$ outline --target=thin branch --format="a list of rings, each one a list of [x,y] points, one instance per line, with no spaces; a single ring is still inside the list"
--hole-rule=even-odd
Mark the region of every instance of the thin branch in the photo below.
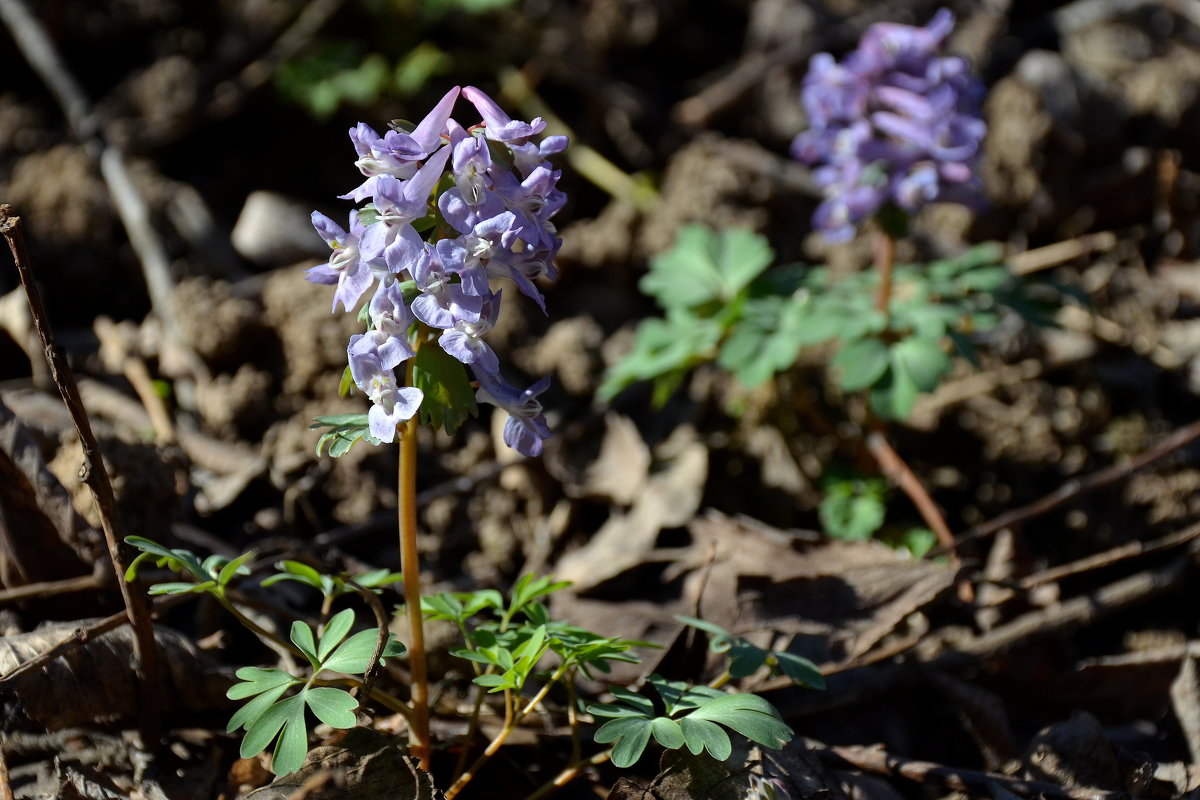
[[[57,344],[26,253],[21,221],[9,204],[0,207],[0,232],[8,243],[28,301],[35,328],[41,340],[52,377],[67,407],[79,437],[85,460],[81,476],[90,490],[98,511],[113,567],[135,635],[134,657],[143,695],[141,729],[147,747],[154,747],[158,737],[157,700],[158,689],[156,651],[153,629],[145,598],[124,580],[126,566],[119,550],[124,533],[111,483],[103,462],[98,442],[93,432],[76,383],[65,356]]]
[[[0,691],[12,690],[18,687],[29,677],[56,658],[102,634],[115,629],[128,622],[128,616],[124,611],[110,616],[86,628],[77,628],[67,637],[40,654],[22,663],[0,678]]]
[[[806,749],[831,766],[857,769],[889,777],[900,777],[922,784],[932,784],[958,792],[994,795],[993,787],[1000,787],[1018,796],[1057,798],[1064,800],[1124,800],[1129,797],[1128,792],[1081,788],[1070,788],[1045,782],[1026,780],[1001,774],[951,767],[936,763],[905,758],[891,754],[879,746],[831,746],[811,740],[805,740]]]
[[[1200,438],[1200,419],[1173,432],[1156,445],[1124,462],[1099,470],[1081,478],[1069,480],[1053,492],[1031,503],[1008,512],[968,530],[957,539],[958,546],[967,541],[989,537],[1005,528],[1011,527],[1051,512],[1089,493],[1106,487],[1122,479]],[[938,552],[945,552],[944,545]]]
[[[370,607],[375,617],[378,633],[376,644],[373,654],[363,678],[363,694],[369,694],[380,669],[380,662],[389,637],[389,617],[380,599],[374,592],[347,576],[344,581],[362,596]]]
[[[23,600],[46,597],[79,592],[100,590],[105,587],[106,581],[95,575],[83,575],[65,579],[33,583],[6,589],[0,590],[0,606],[6,605]]]

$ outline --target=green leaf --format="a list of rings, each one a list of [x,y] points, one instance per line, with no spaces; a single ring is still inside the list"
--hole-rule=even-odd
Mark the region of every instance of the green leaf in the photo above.
[[[374,445],[378,445],[382,442],[369,432],[368,415],[359,413],[315,417],[310,429],[316,430],[325,427],[332,427],[319,437],[316,447],[318,457],[327,450],[332,457],[339,457],[348,452],[357,441],[364,439]]]
[[[301,562],[289,560],[285,560],[274,565],[281,572],[263,579],[261,585],[265,587],[283,580],[295,580],[311,586],[319,590],[322,588],[322,575],[315,569]]]
[[[835,493],[827,495],[821,502],[818,511],[821,523],[827,535],[836,539],[852,541],[869,539],[884,523],[886,507],[880,498],[872,494],[853,494]]]
[[[352,396],[355,385],[351,369],[348,365],[344,370],[338,386],[338,396],[344,398]],[[366,305],[364,308],[368,308]]]
[[[684,735],[678,722],[664,717],[658,717],[651,721],[651,732],[656,741],[661,745],[669,749],[678,749],[683,747],[685,740]]]
[[[803,343],[796,330],[808,311],[807,307],[797,302],[789,302],[789,298],[768,297],[748,300],[744,305],[738,319],[731,320],[732,331],[724,343],[717,358],[718,365],[734,373],[745,387],[754,388],[769,379],[777,372],[787,369],[796,361]]]
[[[645,294],[656,297],[664,308],[691,308],[716,299],[730,301],[770,264],[773,254],[765,238],[746,230],[728,230],[716,232],[703,225],[693,223],[682,227],[671,249],[651,259],[650,270],[639,283],[639,287]]]
[[[918,389],[923,392],[931,392],[936,388],[942,377],[950,369],[950,361],[938,341],[914,336],[903,340],[894,346],[891,354],[893,367],[906,372]]]
[[[597,392],[597,397],[602,401],[608,402],[621,391],[636,382],[680,377],[679,372],[711,357],[724,332],[723,326],[716,320],[680,315],[671,319],[651,318],[643,320],[636,331],[633,349],[610,368]]]
[[[362,674],[366,672],[378,640],[378,631],[374,629],[367,629],[352,636],[340,645],[321,665],[323,669],[327,669],[348,674]]]
[[[266,669],[255,667],[245,667],[236,671],[235,675],[243,682],[235,684],[227,691],[226,696],[230,699],[240,699],[264,692],[279,686],[288,686],[301,681],[283,670],[275,669]]]
[[[893,362],[892,368],[887,371],[883,379],[871,388],[869,403],[872,410],[881,418],[902,420],[908,417],[912,410],[920,390],[901,362]]]
[[[363,426],[368,426],[368,414],[364,413],[351,413],[347,414],[331,415],[314,417],[314,424],[310,426],[310,429],[316,429],[320,427]]]
[[[782,720],[777,710],[768,702],[757,695],[747,694],[731,694],[712,700],[689,714],[690,718],[718,722],[760,745],[779,750],[793,738],[794,733]]]
[[[721,727],[715,723],[704,719],[697,719],[690,716],[679,719],[679,724],[688,748],[693,754],[698,755],[706,749],[713,758],[722,761],[728,759],[732,752],[732,744],[729,737]]]
[[[468,417],[477,415],[475,395],[463,364],[449,355],[440,347],[429,345],[420,348],[413,362],[413,385],[425,394],[420,407],[421,422],[452,434]]]
[[[874,384],[881,379],[889,366],[889,351],[887,345],[879,338],[870,337],[855,340],[844,346],[833,360],[833,365],[841,369],[842,373],[840,383],[843,390],[847,392],[855,392]]]
[[[141,562],[152,557],[151,554],[143,552],[136,556],[127,569],[124,578],[125,582],[133,582],[137,576],[137,569]]]
[[[588,712],[596,716],[615,718],[631,717],[646,718],[653,714],[653,705],[647,701],[647,709],[633,708],[624,705],[608,704],[590,704],[586,706]]]
[[[324,661],[334,648],[347,636],[355,621],[355,612],[351,609],[345,609],[332,617],[328,622],[321,636],[319,645],[316,652],[318,661]]]
[[[358,706],[358,701],[344,690],[331,687],[314,687],[308,689],[303,693],[306,703],[318,719],[334,728],[345,729],[354,727],[356,723],[354,711]]]
[[[487,688],[491,691],[495,691],[507,688],[514,688],[513,677],[509,671],[502,675],[491,673],[482,674],[473,679],[473,683]]]
[[[742,639],[738,639],[730,649],[728,653],[730,660],[728,670],[732,678],[738,679],[746,677],[757,671],[766,663],[768,656],[768,651],[753,645]]]
[[[223,587],[226,586],[235,575],[246,575],[250,574],[250,570],[243,565],[256,555],[255,551],[249,551],[226,563],[221,569],[217,577],[217,584]]]
[[[210,581],[201,584],[182,582],[168,582],[151,585],[147,591],[151,595],[173,595],[204,591],[210,586],[215,585]]]
[[[248,726],[239,751],[241,757],[248,758],[258,754],[266,748],[297,709],[303,714],[304,700],[299,694],[275,703]]]
[[[909,551],[915,559],[921,559],[937,545],[937,537],[930,529],[922,527],[913,527],[904,532],[900,538],[900,545]]]
[[[277,775],[287,775],[299,769],[302,765],[308,749],[307,732],[304,709],[305,705],[301,696],[288,699],[301,701],[291,707],[277,742],[272,763],[272,771]]]
[[[316,646],[312,629],[302,621],[296,619],[291,626],[290,639],[302,652],[315,668],[320,662],[316,654]]]
[[[238,729],[252,725],[292,684],[282,684],[269,689],[256,696],[235,712],[227,724],[226,733],[232,733]]]
[[[615,742],[612,753],[612,761],[615,766],[622,768],[632,766],[640,758],[648,743],[651,735],[651,721],[643,718],[621,718],[605,723],[594,734],[595,741],[600,744]]]
[[[818,667],[810,660],[801,656],[785,652],[776,651],[772,653],[776,661],[779,669],[796,684],[822,690],[826,689],[826,682]]]

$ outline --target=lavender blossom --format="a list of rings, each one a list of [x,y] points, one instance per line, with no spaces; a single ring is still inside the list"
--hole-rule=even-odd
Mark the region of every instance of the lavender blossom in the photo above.
[[[542,454],[543,440],[553,436],[542,413],[542,405],[536,398],[549,387],[549,378],[543,378],[523,391],[511,386],[498,376],[475,369],[474,373],[479,383],[476,399],[496,406],[510,414],[504,426],[503,438],[506,444],[526,456],[533,457]]]
[[[545,301],[534,280],[556,278],[553,260],[562,243],[552,219],[566,203],[566,195],[556,187],[561,175],[549,161],[568,146],[564,136],[532,140],[546,128],[544,120],[515,121],[479,88],[452,88],[411,132],[394,129],[382,135],[362,122],[349,132],[357,157],[355,165],[366,180],[342,198],[368,204],[351,214],[349,233],[323,215],[313,214],[314,226],[334,251],[328,263],[308,270],[309,281],[336,285],[334,305],[353,311],[372,284],[377,285],[364,311],[368,330],[351,338],[347,351],[353,382],[370,398],[369,431],[378,439],[392,442],[398,425],[412,418],[425,398],[421,391],[397,381],[397,368],[421,347],[436,347],[471,371],[480,385],[476,398],[507,410],[505,442],[528,456],[540,454],[543,440],[551,435],[536,397],[549,385],[546,378],[521,391],[500,380],[500,359],[484,338],[498,322],[503,292],[492,289],[492,280],[509,280],[545,312]],[[451,116],[460,94],[481,116],[481,122],[466,128]]]
[[[393,442],[397,426],[415,415],[423,399],[423,391],[414,387],[398,386],[393,369],[386,367],[373,340],[365,335],[356,335],[351,337],[347,352],[351,373],[357,387],[366,394],[373,404],[368,414],[368,424],[371,435],[384,442]]]
[[[930,201],[971,202],[978,193],[976,163],[987,128],[980,115],[983,86],[970,72],[968,63],[961,57],[936,55],[955,24],[951,11],[942,8],[924,28],[891,23],[874,24],[864,34],[857,49],[839,63],[828,53],[814,55],[800,95],[811,127],[797,136],[792,145],[792,156],[818,168],[814,174],[826,197],[814,215],[813,223],[829,241],[846,241],[854,235],[857,225],[889,203],[911,213]]]
[[[306,279],[313,283],[336,284],[332,310],[336,311],[339,301],[348,312],[354,307],[373,280],[371,270],[360,254],[359,239],[362,229],[355,212],[350,215],[351,234],[347,232],[326,216],[314,211],[311,216],[314,227],[333,251],[329,261],[325,264],[307,270]]]

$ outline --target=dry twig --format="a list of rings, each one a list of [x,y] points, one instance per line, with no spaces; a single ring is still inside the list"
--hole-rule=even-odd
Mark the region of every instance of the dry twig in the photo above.
[[[986,538],[1005,528],[1012,527],[1055,510],[1084,495],[1106,487],[1122,479],[1200,438],[1200,421],[1196,421],[1173,432],[1156,445],[1125,462],[1102,469],[1080,478],[1069,480],[1053,492],[1027,505],[1014,509],[969,530],[958,537],[957,545],[972,540]],[[937,552],[947,552],[943,545]]]
[[[147,695],[144,699],[141,729],[147,747],[153,747],[157,739],[158,720],[153,710],[159,706],[155,696],[158,686],[154,635],[145,597],[124,581],[125,567],[120,551],[123,530],[113,490],[75,380],[64,355],[57,345],[26,253],[20,218],[7,203],[0,206],[0,232],[7,241],[28,300],[35,328],[41,340],[52,377],[70,413],[82,446],[85,462],[81,470],[81,478],[90,489],[99,514],[110,557],[135,635],[134,655],[142,686]]]
[[[843,768],[852,768],[890,777],[900,777],[923,784],[932,783],[957,792],[990,794],[993,787],[1000,787],[1018,796],[1057,798],[1065,800],[1123,800],[1128,797],[1128,793],[1082,788],[1070,788],[1039,781],[1026,780],[1000,774],[952,767],[936,763],[905,758],[891,754],[879,746],[831,746],[806,738],[805,747],[812,753],[831,766]]]

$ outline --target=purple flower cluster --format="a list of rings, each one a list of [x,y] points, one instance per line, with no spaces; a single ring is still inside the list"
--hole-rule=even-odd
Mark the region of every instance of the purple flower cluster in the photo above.
[[[955,23],[951,11],[942,8],[924,28],[891,23],[876,23],[863,34],[858,48],[839,63],[827,52],[814,55],[800,96],[811,126],[795,138],[791,150],[794,158],[818,167],[814,174],[826,194],[812,221],[829,241],[848,241],[858,225],[888,203],[910,212],[933,200],[970,202],[978,190],[975,163],[987,128],[979,113],[984,89],[962,57],[936,55]]]
[[[348,357],[353,381],[373,402],[368,418],[371,435],[383,441],[392,442],[398,425],[414,417],[424,397],[420,389],[397,382],[396,368],[415,355],[410,330],[437,332],[436,345],[470,369],[479,387],[476,399],[501,407],[510,414],[503,433],[507,444],[527,456],[538,456],[549,433],[537,396],[549,386],[547,378],[522,391],[501,379],[498,357],[483,338],[494,326],[501,308],[501,290],[492,291],[492,281],[507,280],[545,311],[545,301],[533,282],[538,277],[556,278],[553,260],[561,244],[551,220],[567,199],[556,187],[560,174],[546,159],[566,149],[567,137],[549,136],[536,143],[530,140],[546,128],[540,117],[528,122],[511,119],[490,97],[474,87],[453,88],[410,133],[392,129],[382,136],[362,122],[349,132],[365,182],[341,198],[367,205],[350,213],[348,231],[317,211],[312,216],[314,226],[333,251],[329,261],[307,272],[310,282],[336,285],[332,304],[354,312],[365,292],[375,286],[366,308],[369,330],[350,339]],[[473,105],[483,122],[465,129],[450,116],[460,93]],[[432,231],[425,239],[418,230]]]

